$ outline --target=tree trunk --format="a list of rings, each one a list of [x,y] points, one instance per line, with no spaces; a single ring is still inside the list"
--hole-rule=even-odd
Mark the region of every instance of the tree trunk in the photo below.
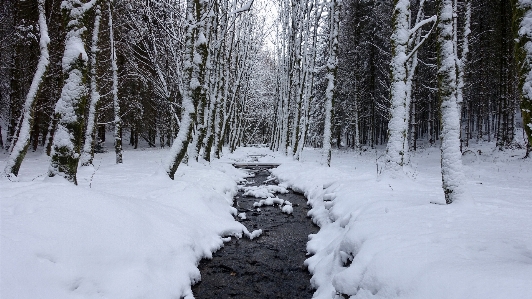
[[[331,160],[331,145],[332,123],[332,115],[334,102],[337,91],[336,80],[338,68],[338,45],[339,19],[339,15],[341,4],[341,0],[334,0],[330,3],[329,22],[329,56],[327,64],[327,76],[328,84],[326,89],[325,118],[323,140],[323,155],[328,166],[330,166]]]
[[[462,170],[462,165],[460,147],[460,113],[458,107],[456,96],[457,92],[457,85],[456,60],[454,48],[453,37],[456,33],[453,29],[453,17],[454,13],[452,0],[440,0],[438,32],[438,89],[441,100],[441,120],[442,124],[441,143],[441,162],[442,184],[445,196],[446,203],[449,204],[459,199],[462,194],[462,185],[465,179]]]
[[[86,13],[91,9],[94,2],[90,5],[81,3],[75,0],[65,0],[62,5],[65,24],[67,31],[64,54],[62,63],[63,69],[63,87],[60,98],[55,107],[55,116],[57,125],[53,139],[49,176],[60,175],[77,185],[76,177],[83,135],[85,108],[89,89],[87,82],[89,74],[88,57],[85,48],[85,42],[88,38],[87,22]]]
[[[90,52],[90,101],[88,109],[87,124],[85,131],[85,137],[82,154],[81,153],[80,162],[82,166],[87,166],[92,164],[94,156],[94,151],[96,131],[97,111],[97,107],[100,96],[98,89],[97,78],[97,57],[99,49],[98,48],[98,40],[101,16],[100,4],[98,3],[95,8],[95,17]]]
[[[409,38],[410,20],[410,0],[395,0],[395,6],[393,18],[393,33],[391,39],[392,50],[391,73],[391,117],[388,126],[388,140],[386,152],[386,170],[397,171],[401,170],[404,164],[405,152],[406,150],[405,145],[408,128],[408,111],[406,106],[407,98],[407,69],[406,65],[407,61],[407,47]]]
[[[523,119],[523,125],[527,138],[527,151],[525,156],[528,157],[532,144],[532,49],[530,45],[532,42],[532,3],[525,0],[514,0],[514,32],[519,41],[516,50],[517,50],[516,57],[520,66],[519,73],[519,90],[521,97],[521,111]]]
[[[48,34],[48,30],[46,20],[44,4],[44,0],[39,0],[38,5],[38,9],[39,15],[38,20],[40,35],[40,58],[28,93],[25,102],[21,118],[18,125],[18,137],[16,143],[12,144],[12,150],[6,164],[5,173],[17,176],[21,165],[30,144],[31,130],[34,124],[35,107],[37,96],[41,87],[41,85],[49,64],[49,58],[48,45],[50,40]]]
[[[197,107],[199,103],[205,95],[205,78],[206,64],[208,52],[208,44],[205,36],[204,25],[200,21],[206,12],[207,3],[200,0],[187,0],[187,19],[188,23],[187,27],[185,51],[186,59],[185,63],[188,83],[185,86],[185,91],[182,102],[183,111],[179,131],[170,151],[170,154],[167,162],[166,171],[170,178],[173,179],[176,171],[187,152],[187,149],[192,137],[192,131]]]
[[[112,5],[111,0],[108,0],[108,10],[110,42],[111,61],[112,79],[112,93],[113,99],[114,121],[114,130],[115,148],[116,164],[120,164],[123,162],[122,153],[122,122],[120,112],[120,105],[118,95],[118,79],[117,75],[118,69],[116,59],[117,61],[114,39],[114,30],[113,26]]]

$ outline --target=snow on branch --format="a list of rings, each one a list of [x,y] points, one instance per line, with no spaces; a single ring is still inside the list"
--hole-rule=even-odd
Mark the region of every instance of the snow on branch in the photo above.
[[[250,10],[251,7],[254,1],[255,0],[250,0],[243,6],[242,7],[231,12],[230,11],[230,15],[231,15],[243,12]]]
[[[437,21],[437,16],[435,15],[422,21],[418,23],[412,28],[410,29],[409,34],[411,35],[413,34],[422,27],[426,24]]]
[[[78,1],[68,1],[66,0],[61,3],[61,9],[68,9],[70,12],[70,16],[73,18],[77,18],[81,16],[82,16],[94,6],[96,2],[96,0],[92,0],[86,3],[85,3]]]
[[[406,59],[407,62],[412,56],[419,48],[420,46],[424,44],[424,43],[430,35],[435,27],[437,19],[437,16],[434,16],[421,22],[417,24],[416,25],[416,26],[411,29],[411,32],[414,32],[418,29],[414,30],[416,28],[420,29],[419,28],[423,25],[419,26],[417,25],[421,24],[425,24],[430,23],[427,21],[431,20],[433,21],[433,25],[431,29],[429,31],[423,38],[412,50],[408,55]]]

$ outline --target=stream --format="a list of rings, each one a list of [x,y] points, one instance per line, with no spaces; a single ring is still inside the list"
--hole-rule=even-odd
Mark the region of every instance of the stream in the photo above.
[[[290,201],[293,205],[293,214],[282,213],[278,205],[272,206],[263,206],[258,209],[253,207],[254,203],[260,200],[254,197],[242,197],[243,192],[239,192],[235,198],[235,206],[240,214],[246,212],[246,219],[237,218],[251,231],[262,228],[262,234],[258,238],[251,240],[247,238],[235,239],[225,243],[223,248],[213,254],[213,260],[201,260],[199,267],[203,279],[192,287],[195,298],[213,299],[238,298],[312,298],[314,291],[310,284],[311,275],[304,264],[306,257],[306,244],[308,240],[308,235],[317,233],[318,229],[307,216],[308,208],[305,197],[290,190],[288,194],[276,194],[279,198]],[[268,179],[269,172],[265,170],[257,170],[255,177],[247,179],[249,186],[258,186]]]

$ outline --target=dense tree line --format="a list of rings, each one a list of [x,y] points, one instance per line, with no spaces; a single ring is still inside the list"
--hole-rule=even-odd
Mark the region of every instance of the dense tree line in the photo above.
[[[495,141],[499,148],[522,146],[524,134],[519,106],[521,102],[518,86],[518,67],[515,56],[515,6],[509,1],[493,1],[461,0],[452,2],[457,15],[453,21],[456,33],[457,54],[463,61],[463,87],[461,109],[461,144],[466,148],[470,142]],[[340,35],[338,98],[334,108],[333,133],[333,144],[340,147],[365,148],[388,143],[388,124],[391,119],[391,101],[390,92],[392,81],[390,66],[392,59],[392,37],[394,3],[390,1],[344,0],[341,18]],[[427,39],[416,52],[417,61],[412,74],[411,102],[406,113],[410,113],[407,136],[409,150],[415,150],[420,143],[433,144],[439,140],[441,131],[440,95],[437,88],[437,35],[431,24],[427,24],[418,31],[421,38],[427,35]],[[420,11],[425,17],[436,16],[441,1],[411,0],[408,21],[412,28]]]
[[[516,135],[522,127],[519,107],[520,103],[515,55],[514,7],[507,1],[462,1],[453,1],[457,16],[453,21],[457,32],[458,55],[464,60],[461,129],[463,146],[467,146],[470,141],[489,141],[496,140],[499,147],[522,146],[523,135]],[[370,147],[387,142],[391,100],[390,96],[392,48],[391,38],[394,4],[389,1],[344,0],[341,16],[339,62],[338,98],[335,104],[333,126],[334,135],[333,144],[357,148],[363,145]],[[430,23],[419,30],[419,36],[428,38],[416,52],[418,62],[413,72],[411,106],[408,113],[412,116],[408,131],[409,147],[415,150],[419,141],[426,141],[431,144],[439,140],[441,125],[437,87],[437,36]],[[409,26],[414,26],[419,13],[428,17],[437,15],[438,1],[410,0]],[[311,144],[321,146],[317,139],[308,139]],[[322,134],[319,127],[316,132],[309,132],[310,135]],[[316,88],[316,95],[324,88]],[[327,31],[324,24],[322,30]]]
[[[271,148],[300,158],[300,143],[324,148],[324,163],[330,164],[330,146],[347,147],[363,150],[386,144],[386,152],[379,160],[379,173],[394,175],[409,163],[409,154],[421,146],[441,145],[442,159],[442,178],[447,204],[460,197],[461,153],[473,142],[495,141],[497,149],[527,146],[526,157],[530,149],[530,109],[526,91],[530,78],[526,77],[531,62],[526,54],[530,46],[527,14],[531,4],[526,0],[516,1],[442,0],[438,1],[402,0],[285,1],[279,0],[277,57],[278,69],[276,124],[272,137]]]
[[[273,65],[263,46],[269,28],[263,26],[265,17],[258,14],[263,4],[252,1],[149,0],[143,1],[97,0],[79,1],[75,0],[55,1],[48,0],[20,1],[2,1],[0,16],[1,62],[0,85],[2,147],[11,154],[4,172],[16,176],[27,151],[43,147],[51,158],[49,175],[60,175],[75,183],[78,166],[91,165],[95,151],[100,151],[107,132],[113,132],[117,164],[122,162],[122,139],[137,149],[140,138],[150,146],[172,146],[172,155],[168,161],[167,171],[171,178],[183,159],[209,159],[220,156],[223,144],[233,150],[244,141],[250,143],[264,142],[270,126],[263,103],[272,84],[268,71]],[[256,94],[261,89],[264,96]]]
[[[171,178],[181,163],[191,160],[210,160],[221,155],[223,145],[232,150],[243,144],[269,143],[270,147],[299,159],[304,146],[323,147],[323,164],[330,164],[331,147],[346,147],[363,150],[386,145],[386,151],[379,161],[379,173],[396,173],[409,163],[409,154],[421,146],[441,145],[442,175],[447,202],[452,202],[459,188],[460,175],[450,179],[449,173],[460,173],[460,154],[473,142],[495,141],[497,149],[526,146],[528,155],[531,141],[530,98],[530,1],[438,0],[306,0],[248,1],[154,0],[132,1],[111,0],[17,1],[3,1],[0,12],[0,89],[1,145],[11,155],[4,172],[16,176],[26,152],[42,146],[51,157],[50,175],[62,175],[75,183],[78,166],[90,165],[107,132],[113,132],[117,164],[121,163],[123,139],[136,149],[140,140],[148,145],[171,148],[165,168]]]

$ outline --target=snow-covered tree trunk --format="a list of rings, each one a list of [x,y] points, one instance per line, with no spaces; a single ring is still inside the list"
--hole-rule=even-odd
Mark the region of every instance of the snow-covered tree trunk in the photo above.
[[[225,35],[220,38],[219,27],[223,30],[225,29],[225,19],[227,18],[227,14],[225,14],[219,18],[215,15],[220,15],[221,11],[221,7],[217,0],[213,5],[212,25],[209,40],[212,40],[209,44],[209,64],[211,68],[208,87],[208,107],[206,107],[205,127],[206,128],[204,149],[202,155],[203,160],[211,161],[211,154],[215,136],[215,131],[216,111],[218,107],[218,98],[221,79],[221,63],[220,58],[224,48],[223,48],[222,43],[225,38]]]
[[[204,36],[206,40],[204,46],[200,46],[205,57],[205,69],[203,72],[203,77],[201,81],[203,84],[200,98],[197,106],[195,127],[196,127],[195,133],[189,151],[189,158],[197,162],[201,151],[205,145],[205,138],[207,134],[208,124],[210,116],[210,109],[212,109],[209,85],[210,81],[211,73],[213,73],[213,68],[212,61],[213,57],[211,47],[209,46],[212,42],[213,36],[213,31],[215,24],[214,14],[207,14],[207,12],[213,9],[206,4],[204,8],[204,12],[205,18],[202,22],[202,26],[199,27],[201,30],[199,34]]]
[[[291,78],[292,66],[292,62],[291,58],[294,38],[294,28],[290,24],[291,19],[293,25],[295,20],[290,14],[296,5],[294,2],[291,6],[289,1],[284,1],[280,1],[280,21],[282,22],[281,45],[279,53],[280,57],[281,73],[279,80],[279,100],[281,101],[280,110],[278,114],[278,118],[279,138],[277,150],[279,150],[286,154],[287,150],[288,142],[289,116]]]
[[[169,177],[173,179],[176,171],[187,152],[188,146],[192,138],[192,132],[198,103],[205,97],[205,79],[206,65],[208,53],[208,46],[205,34],[205,19],[207,2],[199,0],[187,0],[187,27],[185,51],[185,69],[188,76],[182,101],[183,112],[181,119],[181,126],[170,151],[166,165],[166,171]]]
[[[441,163],[442,185],[445,196],[446,203],[449,204],[461,198],[463,191],[462,185],[465,179],[462,169],[462,164],[460,148],[460,113],[457,101],[457,75],[456,64],[457,60],[454,48],[453,35],[457,33],[453,28],[453,17],[455,13],[452,0],[440,0],[438,30],[438,87],[441,103],[441,121],[442,125],[441,138]]]
[[[310,27],[314,24],[311,21],[318,19],[315,15],[318,8],[314,8],[315,3],[311,2],[306,4],[305,9],[305,16],[302,29],[304,38],[302,39],[304,44],[302,52],[303,62],[302,60],[301,83],[299,94],[298,116],[296,124],[297,127],[295,133],[295,142],[293,145],[293,157],[298,160],[304,146],[306,130],[308,120],[309,98],[311,94],[313,82],[313,59],[314,56],[312,52],[315,48],[314,35]]]
[[[229,62],[226,60],[231,59],[227,54],[233,46],[234,34],[232,34],[229,43],[225,38],[228,28],[228,21],[226,17],[223,17],[221,25],[224,29],[222,35],[222,40],[220,52],[220,60],[219,82],[217,90],[217,108],[215,112],[214,120],[213,145],[212,145],[215,157],[220,158],[223,144],[223,122],[226,112],[228,88]],[[222,5],[222,10],[227,11],[229,3],[225,2]]]
[[[405,157],[404,159],[406,163],[409,163],[410,156],[409,153],[409,149],[411,148],[415,149],[416,137],[417,137],[415,133],[416,127],[416,107],[415,103],[412,99],[412,94],[414,79],[418,63],[418,53],[416,50],[412,55],[409,61],[407,61],[407,69],[406,92],[407,92],[405,109],[406,113],[410,113],[409,120],[409,128],[410,126],[409,134],[410,134],[408,151],[405,143],[405,150],[404,148]],[[420,43],[421,39],[421,30],[416,31],[410,39],[408,44],[408,48],[411,49],[416,45]],[[425,0],[420,0],[419,5],[418,11],[415,24],[419,24],[423,19],[425,15],[424,10],[424,6]]]
[[[411,16],[410,5],[410,1],[406,0],[395,0],[395,7],[392,21],[393,23],[391,40],[392,52],[392,60],[390,64],[391,72],[391,90],[390,95],[391,99],[390,120],[388,124],[388,141],[387,145],[385,167],[386,171],[396,172],[401,170],[404,165],[408,163],[408,141],[407,136],[409,131],[411,107],[410,108],[413,82],[418,62],[417,57],[417,51],[431,33],[432,29],[422,38],[420,30],[425,24],[436,23],[437,17],[435,16],[422,20],[424,17],[424,0],[420,0],[416,21],[413,27],[410,27],[410,20]]]
[[[122,153],[122,122],[120,112],[120,104],[118,96],[118,78],[117,74],[118,72],[116,52],[114,40],[113,13],[112,0],[109,0],[108,6],[108,10],[110,42],[111,61],[112,79],[112,94],[113,98],[114,124],[114,132],[116,164],[119,164],[123,162]]]
[[[66,33],[65,48],[62,61],[63,75],[63,85],[60,97],[55,107],[55,118],[57,124],[53,139],[51,157],[51,164],[49,170],[49,176],[60,175],[77,185],[76,177],[83,135],[85,109],[89,89],[87,85],[89,70],[87,53],[85,49],[85,42],[88,38],[87,21],[86,14],[96,2],[95,0],[86,3],[82,3],[76,0],[64,0],[61,5],[65,22]]]
[[[358,150],[360,149],[360,139],[359,118],[359,104],[358,89],[357,82],[355,79],[354,85],[355,83],[354,90],[354,115],[353,124],[355,128],[354,144],[354,148]]]
[[[514,26],[518,40],[516,57],[518,61],[519,71],[519,90],[521,97],[521,111],[523,119],[523,124],[526,134],[528,143],[526,157],[528,157],[530,152],[532,149],[532,0],[514,0],[514,19],[515,23]]]
[[[38,9],[39,15],[38,20],[40,39],[39,43],[40,49],[40,55],[36,70],[29,90],[25,101],[21,117],[19,121],[18,128],[19,133],[16,144],[14,140],[11,146],[11,152],[5,167],[5,173],[9,175],[11,174],[17,176],[21,165],[29,146],[31,129],[33,126],[36,99],[42,84],[43,79],[48,68],[49,62],[49,58],[48,45],[50,41],[45,13],[45,0],[38,0]]]
[[[286,48],[286,33],[288,24],[286,14],[287,16],[287,10],[283,8],[287,1],[279,1],[279,12],[276,27],[276,46],[275,48],[277,60],[276,83],[276,88],[277,102],[275,114],[275,128],[273,132],[271,148],[272,150],[276,151],[280,150],[283,127],[284,123],[283,122],[285,112],[284,109],[285,87],[286,85],[285,74],[287,68]]]
[[[407,49],[410,33],[410,0],[395,0],[395,7],[392,20],[393,24],[393,32],[391,38],[392,53],[391,68],[391,117],[388,126],[388,140],[386,152],[386,170],[397,171],[401,170],[405,161],[405,144],[408,128],[408,124],[407,95],[407,87],[406,83],[407,77]]]
[[[319,24],[325,5],[320,4],[317,0],[313,4],[313,14],[311,10],[308,14],[312,13],[312,33],[310,32],[311,20],[310,14],[307,23],[307,33],[305,59],[305,76],[306,80],[304,81],[303,90],[304,88],[303,96],[302,117],[299,130],[299,139],[296,152],[294,158],[299,160],[305,144],[307,135],[308,127],[310,102],[314,88],[315,70],[317,51],[317,43]]]
[[[97,56],[99,51],[98,47],[100,22],[101,18],[101,11],[100,4],[98,2],[95,8],[95,17],[90,52],[90,100],[88,108],[87,124],[85,132],[85,138],[82,153],[80,159],[81,166],[87,166],[92,164],[94,156],[94,149],[96,138],[95,139],[96,131],[97,111],[97,107],[100,97],[97,81]]]
[[[234,50],[237,46],[241,30],[229,30],[229,25],[237,21],[235,19],[238,14],[230,14],[228,18],[224,19],[224,31],[222,36],[226,36],[228,32],[231,32],[229,40],[224,41],[223,46],[221,72],[223,75],[221,79],[219,97],[221,98],[219,101],[219,107],[216,118],[215,127],[215,136],[213,146],[215,150],[215,157],[220,158],[221,156],[225,138],[228,127],[228,122],[232,109],[232,101],[228,100],[231,94],[230,87],[231,65],[237,65],[238,57],[238,50]],[[229,3],[223,0],[223,10],[227,12],[229,9]],[[232,3],[231,9],[235,9],[237,3]]]
[[[456,39],[458,35],[456,32],[455,45],[457,61],[457,101],[460,111],[463,101],[463,91],[465,84],[465,69],[467,65],[468,60],[469,48],[469,36],[471,32],[470,28],[471,22],[471,0],[465,0],[465,12],[464,29],[462,43],[462,47],[460,56],[458,56],[458,45]],[[455,24],[455,26],[455,32],[457,29]]]
[[[338,66],[338,36],[340,20],[339,16],[341,4],[341,0],[332,0],[329,4],[329,31],[329,55],[327,63],[327,73],[326,77],[328,81],[325,94],[326,97],[325,102],[325,118],[323,140],[323,157],[327,165],[330,166],[331,158],[331,145],[332,123],[332,116],[334,100],[335,99],[337,90],[336,81]]]
[[[290,155],[294,156],[297,150],[298,138],[302,114],[303,94],[303,89],[306,72],[306,67],[304,66],[305,60],[301,60],[306,57],[307,41],[304,41],[306,35],[308,39],[308,22],[309,18],[307,17],[308,9],[308,0],[303,3],[298,3],[295,14],[296,22],[296,29],[293,53],[294,58],[293,67],[293,71],[291,91],[294,110],[293,108],[292,129],[290,140],[291,151]],[[303,49],[303,42],[305,46]]]

